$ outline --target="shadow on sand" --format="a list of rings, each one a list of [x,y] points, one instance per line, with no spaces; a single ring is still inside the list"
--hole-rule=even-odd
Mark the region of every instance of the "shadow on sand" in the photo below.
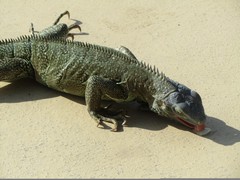
[[[9,84],[3,87],[0,87],[0,103],[16,103],[20,102],[33,101],[43,99],[51,98],[59,96],[62,96],[81,104],[85,104],[84,98],[79,97],[63,93],[53,90],[41,85],[33,80],[28,79],[24,79]],[[138,104],[135,102],[132,103],[124,104],[119,106],[127,109],[127,113],[130,117],[128,119],[127,123],[128,127],[134,127],[141,128],[153,131],[157,131],[161,130],[165,128],[169,125],[173,126],[181,130],[188,131],[190,130],[180,124],[166,118],[161,117],[156,114],[149,111],[138,111]],[[212,132],[207,135],[202,137],[213,141],[214,142],[226,146],[232,145],[236,143],[240,142],[240,131],[228,125],[222,120],[212,117],[208,116],[206,126],[212,129]],[[123,128],[120,128],[120,132],[124,130]],[[110,102],[105,102],[103,103],[107,104]]]
[[[232,127],[226,124],[223,120],[217,119],[218,118],[208,116],[207,121],[207,126],[211,128],[212,130],[212,132],[204,138],[207,138],[219,144],[221,144],[227,146],[232,145],[236,143],[240,142],[240,132],[239,130]]]
[[[169,125],[170,125],[184,131],[192,131],[188,128],[177,122],[163,117],[161,117],[156,114],[151,112],[147,112],[135,111],[134,110],[128,114],[130,114],[129,124],[130,128],[131,126],[152,130],[157,131],[165,128]],[[236,129],[235,128],[228,125],[222,120],[218,119],[214,117],[208,116],[206,122],[206,127],[210,127],[211,131],[210,133],[202,137],[210,140],[214,142],[225,146],[229,146],[240,142],[240,130]],[[137,106],[136,104],[127,109],[131,109],[133,106]]]

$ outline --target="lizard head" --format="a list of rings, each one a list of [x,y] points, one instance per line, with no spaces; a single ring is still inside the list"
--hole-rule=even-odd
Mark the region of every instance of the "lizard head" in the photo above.
[[[180,84],[175,85],[176,89],[176,90],[170,93],[163,99],[156,96],[152,106],[152,110],[159,114],[176,120],[186,126],[190,128],[195,130],[197,132],[203,131],[205,128],[205,124],[204,124],[206,117],[202,103],[201,97],[200,96],[197,92],[193,91],[185,86]]]

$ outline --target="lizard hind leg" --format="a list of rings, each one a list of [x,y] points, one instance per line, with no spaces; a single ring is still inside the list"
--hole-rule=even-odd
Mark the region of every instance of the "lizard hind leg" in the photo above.
[[[69,11],[64,11],[66,12],[61,13],[58,18],[54,21],[53,26],[57,25],[60,20],[64,15],[68,15],[68,19],[70,19],[70,15]],[[35,33],[39,33],[39,31],[35,31],[34,28],[34,26],[32,22],[29,30],[30,33],[32,33],[32,35],[35,35]]]
[[[35,35],[36,32],[40,37],[57,38],[68,39],[66,38],[71,37],[73,41],[75,34],[69,32],[72,31],[70,30],[78,28],[81,33],[81,27],[77,24],[75,23],[69,26],[66,24],[62,23],[58,24],[58,23],[60,20],[64,15],[68,15],[68,18],[70,18],[70,13],[67,11],[63,12],[65,13],[60,14],[60,15],[57,19],[53,24],[52,26],[46,28],[41,31],[35,31],[33,25],[33,23],[31,23],[31,26],[29,31],[33,34],[31,35]]]
[[[74,35],[76,35],[72,33],[68,33],[73,29],[79,29],[80,33],[81,31],[81,27],[77,24],[76,23],[69,25],[67,28],[68,30],[66,34],[66,38],[71,37],[72,39],[73,41],[74,39]],[[53,25],[57,25],[60,20],[64,15],[68,15],[68,19],[70,19],[70,15],[69,11],[66,11],[61,14],[59,16],[55,21],[53,24]]]

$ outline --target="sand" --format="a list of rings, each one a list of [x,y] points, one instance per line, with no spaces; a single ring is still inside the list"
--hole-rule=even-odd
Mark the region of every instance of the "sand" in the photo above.
[[[179,124],[151,113],[139,111],[135,103],[128,105],[129,123],[119,132],[113,133],[106,129],[97,128],[94,122],[87,113],[84,99],[55,91],[45,87],[31,80],[22,80],[12,83],[0,82],[0,178],[172,178],[183,177],[187,178],[240,177],[240,127],[239,118],[240,96],[240,2],[228,0],[210,1],[191,1],[123,0],[119,1],[109,0],[96,1],[92,0],[47,1],[43,0],[34,1],[28,0],[0,0],[0,39],[14,38],[28,33],[31,21],[36,30],[40,30],[52,24],[59,14],[66,10],[70,12],[72,18],[81,22],[82,35],[76,36],[75,40],[93,43],[111,47],[125,46],[132,50],[139,59],[157,67],[169,77],[184,84],[200,93],[208,117],[206,124],[212,129],[212,133],[205,137],[198,136]],[[64,18],[60,21],[70,24],[76,21]]]

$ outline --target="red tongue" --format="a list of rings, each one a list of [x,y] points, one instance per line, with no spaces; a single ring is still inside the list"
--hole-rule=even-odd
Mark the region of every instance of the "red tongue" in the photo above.
[[[199,124],[201,125],[196,125],[194,128],[195,131],[199,132],[204,130],[205,128],[205,124]]]

